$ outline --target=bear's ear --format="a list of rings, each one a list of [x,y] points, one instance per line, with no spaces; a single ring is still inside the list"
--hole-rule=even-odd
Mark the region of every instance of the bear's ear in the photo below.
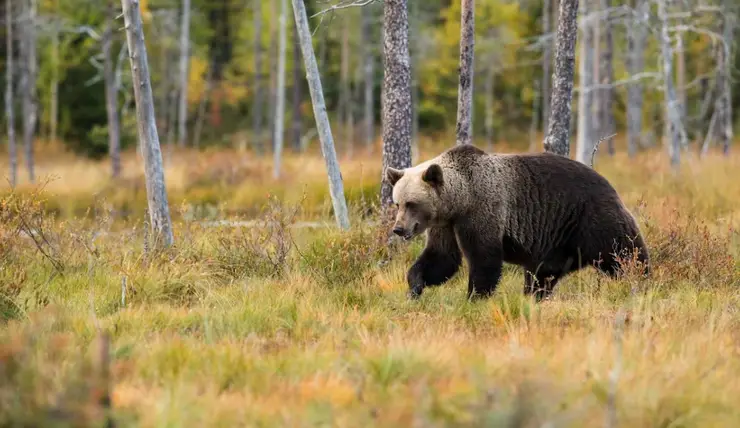
[[[442,185],[444,181],[442,168],[436,164],[431,164],[422,175],[422,179],[426,182],[434,187],[437,187]]]
[[[395,169],[391,167],[387,167],[386,170],[386,177],[389,183],[393,186],[402,178],[404,174],[404,170],[401,170]]]

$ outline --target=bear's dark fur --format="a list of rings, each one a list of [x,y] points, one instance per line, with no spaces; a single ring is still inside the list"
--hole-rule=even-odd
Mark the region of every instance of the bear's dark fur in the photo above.
[[[426,286],[440,285],[455,275],[465,255],[470,268],[468,295],[485,297],[492,294],[500,279],[503,262],[519,265],[525,269],[525,293],[534,295],[538,301],[549,296],[557,283],[563,276],[590,265],[613,277],[619,273],[618,255],[632,257],[634,249],[638,251],[636,258],[644,266],[645,274],[649,274],[649,255],[636,221],[607,180],[592,169],[571,159],[550,153],[489,155],[470,144],[449,149],[434,159],[404,170],[386,169],[386,177],[393,186],[393,198],[399,209],[393,231],[407,240],[426,231],[426,247],[407,274],[411,297],[418,297]]]

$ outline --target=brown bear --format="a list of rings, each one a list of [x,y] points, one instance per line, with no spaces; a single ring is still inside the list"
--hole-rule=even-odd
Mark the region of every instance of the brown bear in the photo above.
[[[649,255],[635,219],[625,206],[615,190],[605,178],[587,166],[565,157],[549,153],[525,154],[488,154],[471,145],[461,145],[448,150],[433,159],[403,170],[387,168],[385,174],[393,189],[393,200],[398,209],[393,232],[407,240],[426,232],[426,247],[408,272],[409,296],[418,298],[425,287],[440,285],[455,276],[465,255],[469,266],[468,297],[487,297],[493,293],[500,279],[503,261],[525,268],[525,291],[539,301],[550,296],[556,284],[563,276],[590,265],[615,278],[620,270],[618,256],[623,257],[625,249],[641,263],[645,275],[649,274]]]

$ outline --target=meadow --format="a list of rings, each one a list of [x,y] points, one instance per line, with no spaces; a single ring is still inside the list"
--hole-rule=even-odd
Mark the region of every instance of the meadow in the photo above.
[[[381,158],[377,146],[373,155],[356,150],[353,158],[340,159],[352,216],[350,232],[335,229],[321,154],[285,157],[283,179],[273,180],[270,159],[236,151],[175,152],[167,161],[166,175],[176,239],[175,247],[159,251],[149,242],[145,218],[146,196],[141,166],[133,152],[124,157],[124,178],[111,182],[108,163],[84,160],[50,148],[39,154],[37,171],[41,184],[0,187],[0,426],[102,426],[112,419],[116,426],[164,427],[241,426],[307,426],[714,427],[740,425],[740,242],[737,231],[740,221],[740,155],[685,155],[679,174],[671,171],[666,155],[656,149],[629,160],[624,154],[598,156],[594,167],[610,180],[639,221],[651,254],[654,274],[646,280],[625,269],[623,278],[613,281],[588,268],[560,282],[552,299],[538,304],[522,295],[523,277],[520,268],[507,266],[500,286],[492,299],[467,302],[465,268],[446,286],[427,290],[417,302],[406,298],[405,272],[424,246],[422,237],[407,244],[388,237],[389,227],[375,215]],[[425,141],[419,159],[431,158],[443,148]],[[7,160],[1,156],[0,175],[7,176]]]

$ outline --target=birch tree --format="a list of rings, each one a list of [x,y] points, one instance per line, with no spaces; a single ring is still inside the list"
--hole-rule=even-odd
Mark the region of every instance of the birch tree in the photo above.
[[[56,17],[53,22],[51,41],[51,80],[50,97],[49,118],[50,122],[49,139],[52,142],[56,142],[57,138],[58,108],[58,96],[59,74],[59,48],[60,26],[60,17]],[[58,15],[60,11],[58,0],[54,0],[54,9]]]
[[[301,147],[302,121],[301,103],[303,98],[302,91],[301,58],[300,43],[297,28],[294,21],[293,42],[293,82],[292,105],[292,145],[295,152],[300,151]]]
[[[319,71],[314,52],[304,1],[300,0],[292,0],[295,21],[300,41],[302,54],[315,118],[321,145],[322,154],[325,160],[329,182],[329,186],[335,218],[338,225],[341,229],[349,229],[350,224],[348,211],[344,193],[342,179],[324,99]]]
[[[261,154],[263,147],[262,134],[263,114],[262,116],[263,104],[263,86],[262,53],[262,0],[253,0],[253,22],[254,30],[253,34],[254,52],[254,66],[253,87],[254,95],[252,101],[251,116],[252,114],[252,132],[254,141],[253,145],[257,152]]]
[[[460,63],[456,133],[457,144],[472,144],[472,130],[474,62],[474,38],[475,24],[474,20],[475,0],[462,0],[461,13]]]
[[[281,161],[283,146],[284,126],[285,82],[287,47],[287,33],[286,16],[288,12],[286,0],[280,0],[279,31],[279,42],[277,86],[274,134],[274,168],[273,175],[276,179],[280,177]]]
[[[614,99],[614,89],[612,85],[614,81],[613,58],[613,27],[611,23],[610,13],[612,5],[612,0],[600,0],[601,10],[604,15],[602,24],[600,28],[604,43],[603,48],[600,52],[599,63],[599,78],[597,82],[602,86],[598,93],[597,117],[599,121],[599,134],[595,136],[597,140],[614,134],[616,128],[613,109]],[[615,152],[613,138],[609,138],[607,142],[607,152],[612,156]],[[597,45],[602,41],[596,40]]]
[[[582,38],[580,45],[579,72],[578,112],[576,160],[589,166],[591,155],[593,150],[594,138],[592,118],[593,100],[593,95],[592,86],[594,86],[593,76],[594,66],[594,40],[593,25],[591,21],[591,6],[589,2],[594,0],[583,0],[581,4],[581,12],[582,20],[581,24]]]
[[[577,26],[578,0],[560,0],[558,27],[556,36],[555,59],[555,70],[553,78],[553,87],[550,105],[550,116],[547,136],[544,142],[544,147],[546,151],[565,156],[569,156],[569,140],[571,116],[571,105],[574,76],[575,51],[577,36]]]
[[[626,62],[627,71],[632,78],[644,71],[644,55],[647,42],[647,25],[649,6],[648,0],[634,0],[634,18],[628,21],[627,32],[628,50]],[[628,154],[631,158],[636,154],[642,128],[643,108],[643,84],[637,79],[627,85],[627,128]]]
[[[723,35],[720,46],[718,66],[717,87],[719,92],[715,105],[715,110],[717,117],[717,123],[716,125],[717,133],[725,155],[729,153],[730,145],[733,139],[732,106],[732,97],[731,72],[733,63],[730,46],[734,41],[734,34],[736,22],[735,10],[732,2],[728,0],[722,0],[722,29]]]
[[[189,72],[190,54],[190,26],[191,0],[183,0],[182,4],[180,36],[180,57],[179,61],[180,73],[178,120],[178,144],[181,148],[185,146],[187,139],[188,97]]]
[[[392,203],[392,187],[388,181],[384,172],[388,166],[399,169],[411,167],[411,120],[412,116],[411,91],[411,76],[409,50],[409,30],[407,0],[385,0],[384,5],[383,38],[384,46],[384,78],[382,92],[382,110],[383,116],[382,127],[383,151],[382,168],[381,205],[385,208],[390,207]]]
[[[33,146],[37,117],[36,90],[37,70],[36,40],[36,0],[28,0],[26,3],[24,0],[26,23],[23,27],[21,40],[23,64],[21,84],[23,99],[23,136],[28,176],[30,182],[35,182],[34,163],[34,150]]]
[[[14,92],[14,42],[14,33],[12,0],[5,0],[6,48],[6,72],[5,77],[6,81],[5,98],[5,108],[7,127],[8,151],[9,159],[10,175],[9,179],[12,187],[17,186],[17,153],[15,135]]]
[[[107,0],[106,28],[103,37],[102,47],[104,80],[108,126],[109,154],[111,161],[111,172],[113,177],[116,178],[120,176],[121,169],[120,160],[120,131],[118,109],[118,103],[116,79],[114,65],[111,50],[116,13],[115,12],[114,0]]]
[[[138,135],[141,142],[145,166],[145,176],[151,228],[157,245],[172,246],[174,239],[165,184],[163,166],[156,121],[147,54],[138,0],[122,0],[123,12],[134,90],[137,118]]]

